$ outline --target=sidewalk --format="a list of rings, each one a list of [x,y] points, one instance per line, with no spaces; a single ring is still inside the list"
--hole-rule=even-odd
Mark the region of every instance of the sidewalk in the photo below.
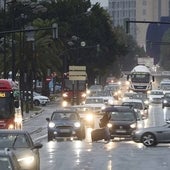
[[[41,109],[37,111],[29,111],[29,113],[26,113],[24,110],[23,117],[23,121],[26,121],[37,116],[43,112],[44,111],[44,107],[43,109],[44,105],[43,107],[40,106]],[[57,94],[57,96],[54,96],[56,97],[52,100],[51,100],[49,104],[55,104],[61,101],[61,94]]]
[[[26,121],[37,116],[43,112],[45,110],[42,108],[38,111],[29,111],[29,113],[26,113],[24,110],[23,117],[23,121]]]

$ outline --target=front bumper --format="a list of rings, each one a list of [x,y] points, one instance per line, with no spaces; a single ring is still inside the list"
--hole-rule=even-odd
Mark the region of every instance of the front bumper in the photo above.
[[[81,130],[79,129],[69,128],[62,127],[58,128],[48,129],[48,135],[54,138],[58,138],[69,137],[77,137],[81,132]]]
[[[135,129],[134,128],[130,128],[127,124],[126,126],[119,125],[115,126],[113,126],[110,130],[109,128],[110,132],[111,138],[118,137],[130,138],[131,137],[133,132]]]

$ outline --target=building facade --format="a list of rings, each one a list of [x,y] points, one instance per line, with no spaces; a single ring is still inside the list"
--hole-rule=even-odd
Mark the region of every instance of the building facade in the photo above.
[[[111,17],[113,26],[125,26],[125,20],[127,19],[135,21],[160,21],[160,17],[165,16],[169,16],[169,10],[170,0],[108,0],[109,2],[108,10]],[[144,47],[146,46],[146,35],[147,29],[149,24],[145,23],[130,23],[130,33],[136,40],[139,46]]]

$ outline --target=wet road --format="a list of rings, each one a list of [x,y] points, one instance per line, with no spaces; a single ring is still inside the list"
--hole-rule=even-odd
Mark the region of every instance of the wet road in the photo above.
[[[160,144],[155,147],[148,148],[139,143],[135,143],[130,140],[123,140],[117,139],[107,144],[103,141],[92,143],[90,136],[90,129],[87,129],[87,135],[85,141],[66,141],[64,140],[47,142],[47,123],[45,119],[46,117],[50,117],[52,111],[56,109],[56,106],[48,106],[44,107],[44,112],[39,116],[24,123],[24,128],[30,132],[34,132],[32,134],[34,141],[39,141],[43,144],[43,148],[40,150],[41,164],[41,170],[91,170],[170,170],[170,144]],[[146,126],[155,126],[164,124],[164,120],[166,116],[170,114],[170,110],[166,108],[162,111],[161,105],[152,105],[149,109],[149,118],[146,122]]]

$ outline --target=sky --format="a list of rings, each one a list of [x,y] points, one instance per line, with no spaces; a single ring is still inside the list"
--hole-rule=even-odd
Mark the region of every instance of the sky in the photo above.
[[[99,4],[100,2],[100,6],[104,6],[102,7],[108,6],[108,0],[91,0],[92,5],[93,4],[98,2]]]

